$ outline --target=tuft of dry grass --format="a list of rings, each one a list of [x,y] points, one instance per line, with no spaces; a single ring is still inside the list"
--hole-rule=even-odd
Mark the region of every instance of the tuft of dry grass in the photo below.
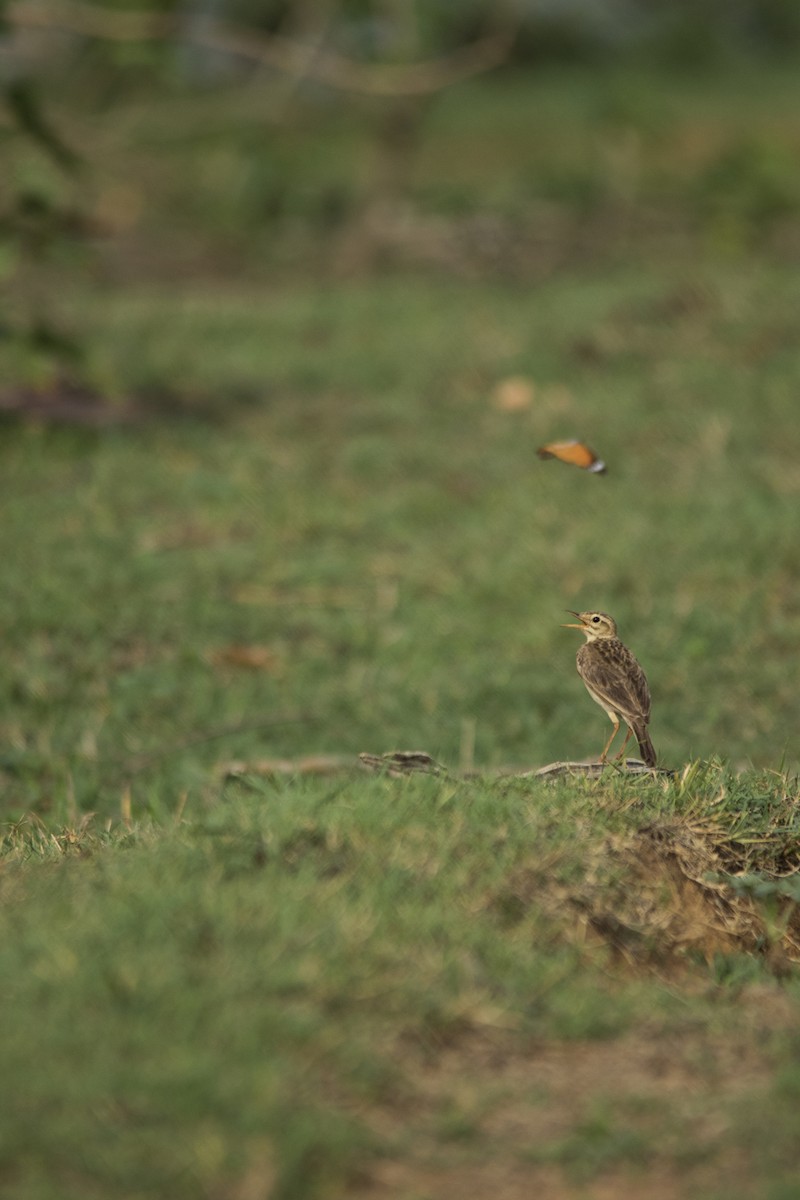
[[[787,903],[789,914],[778,935],[755,898],[736,889],[729,878],[730,842],[712,822],[674,820],[656,821],[626,835],[612,835],[597,846],[583,885],[570,899],[592,933],[630,965],[664,968],[690,957],[699,957],[711,965],[717,956],[736,953],[761,954],[776,973],[784,973],[791,962],[800,962],[800,916],[796,904]]]

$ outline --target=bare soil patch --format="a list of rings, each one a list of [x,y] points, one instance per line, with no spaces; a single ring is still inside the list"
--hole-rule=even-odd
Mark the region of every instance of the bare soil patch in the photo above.
[[[735,1023],[744,1036],[736,1039],[700,1026],[671,1032],[638,1030],[609,1041],[543,1042],[522,1046],[511,1033],[476,1031],[435,1052],[423,1051],[405,1066],[413,1085],[413,1101],[372,1114],[371,1122],[383,1141],[396,1141],[399,1153],[378,1160],[352,1193],[361,1200],[410,1199],[525,1200],[537,1195],[553,1200],[633,1200],[645,1195],[660,1200],[677,1200],[744,1186],[755,1169],[736,1134],[737,1101],[766,1092],[776,1067],[776,1036],[796,1025],[796,1006],[777,984],[747,988],[736,1000]]]
[[[764,908],[748,894],[737,891],[728,880],[759,865],[748,861],[744,848],[712,822],[677,820],[650,824],[629,835],[607,837],[590,852],[584,877],[577,889],[549,876],[538,863],[520,868],[494,900],[504,910],[522,914],[528,905],[544,904],[552,910],[577,912],[577,924],[566,929],[567,935],[608,947],[617,962],[670,977],[692,962],[713,962],[715,956],[740,953],[760,955],[778,977],[800,961],[800,911],[795,903],[776,900],[781,919],[767,921]],[[772,856],[765,877],[777,879],[795,872],[798,864],[780,853]]]

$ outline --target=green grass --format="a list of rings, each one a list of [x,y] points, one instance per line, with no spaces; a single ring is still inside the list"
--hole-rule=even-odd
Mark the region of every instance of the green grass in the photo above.
[[[53,290],[51,312],[87,331],[87,371],[113,403],[138,395],[148,415],[132,426],[91,432],[8,422],[1,427],[0,918],[0,1196],[38,1200],[116,1196],[230,1200],[485,1194],[570,1196],[784,1197],[796,1190],[797,976],[798,569],[797,272],[760,242],[766,202],[789,203],[792,181],[768,156],[736,159],[735,145],[794,137],[785,102],[797,84],[780,74],[746,108],[730,81],[654,89],[647,116],[635,78],[546,78],[465,94],[473,123],[448,99],[431,117],[430,135],[453,159],[422,148],[415,199],[430,212],[462,204],[451,185],[496,212],[539,201],[540,166],[549,161],[548,201],[582,222],[586,195],[564,193],[588,143],[638,116],[644,166],[639,194],[615,199],[590,162],[592,203],[650,204],[660,170],[676,181],[671,198],[697,226],[690,253],[615,253],[531,279],[404,272],[333,277],[221,278],[214,255],[231,253],[210,193],[181,236],[219,231],[197,282],[70,283]],[[574,672],[575,634],[559,628],[565,608],[608,609],[651,679],[654,745],[674,778],[500,782],[493,771],[597,754],[608,727]],[[422,748],[454,770],[438,779],[258,774],[258,760]],[[204,163],[183,129],[211,117],[198,97],[171,113],[177,195]],[[545,440],[585,437],[609,464],[607,477],[592,476],[535,457]],[[117,152],[134,163],[154,116],[140,100]],[[163,237],[174,195],[134,173],[160,200],[136,237]],[[513,412],[496,405],[497,384],[515,375],[532,384],[531,404]],[[756,178],[734,215],[748,236],[727,238],[717,200]],[[721,191],[692,192],[690,161],[710,170],[730,151]],[[523,162],[512,152],[528,135],[524,95],[548,135]],[[349,163],[329,149],[308,159],[309,188]],[[487,153],[483,185],[463,147],[475,138]],[[696,110],[703,151],[681,141]],[[323,118],[292,154],[332,131]],[[5,343],[0,361],[8,379],[20,363]],[[252,765],[234,781],[224,771],[230,759]]]
[[[489,1039],[503,1062],[528,1061],[535,1076],[538,1040],[619,1046],[645,1028],[659,1044],[686,1038],[701,1057],[748,1038],[736,997],[758,987],[780,1005],[767,951],[787,918],[776,892],[754,898],[766,931],[760,944],[681,954],[677,977],[660,959],[658,924],[636,925],[636,880],[616,858],[596,872],[606,836],[623,837],[651,821],[714,815],[724,795],[744,901],[793,859],[799,703],[790,669],[797,628],[793,385],[798,359],[784,324],[797,299],[793,273],[753,262],[748,270],[706,267],[699,310],[667,321],[660,306],[690,275],[655,278],[640,271],[556,280],[533,291],[405,280],[210,299],[146,292],[78,298],[91,325],[97,373],[147,386],[161,377],[219,399],[216,417],[168,419],[101,435],[7,426],[2,450],[3,804],[10,823],[36,813],[8,845],[2,979],[9,1029],[1,1075],[14,1082],[4,1152],[9,1196],[240,1195],[261,1186],[288,1197],[343,1194],[400,1162],[407,1195],[436,1191],[475,1158],[579,1190],[594,1176],[642,1183],[668,1167],[686,1193],[728,1177],[722,1161],[750,1123],[733,1067],[703,1067],[703,1095],[729,1113],[726,1136],[696,1131],[671,1093],[663,1101],[673,1132],[662,1146],[658,1123],[614,1115],[653,1082],[650,1072],[609,1089],[606,1068],[583,1097],[559,1098],[560,1127],[490,1140],[499,1112],[531,1105],[514,1071],[498,1093],[478,1050]],[[700,775],[686,794],[617,781],[574,788],[361,780],[255,782],[252,796],[224,790],[215,768],[220,761],[422,747],[453,767],[472,756],[484,768],[596,754],[607,726],[576,678],[572,633],[558,628],[565,608],[599,605],[613,612],[652,680],[654,744],[669,767],[718,756],[754,773]],[[776,1063],[789,1052],[791,1019],[781,1008],[755,1046],[751,1091],[767,1114],[784,1104]],[[534,457],[541,440],[586,435],[610,465],[600,479]],[[744,1172],[791,1177],[790,1132],[765,1120],[764,1138],[744,1152]],[[496,381],[522,372],[537,386],[530,410],[502,413],[490,401]],[[418,1094],[430,1063],[452,1044],[460,1066]],[[579,949],[588,904],[600,934]],[[250,669],[226,651],[261,647]],[[776,350],[763,359],[747,348],[766,339]]]
[[[793,582],[799,564],[795,525],[798,437],[793,401],[799,354],[785,322],[798,303],[796,274],[756,263],[664,278],[629,269],[609,277],[561,278],[534,290],[397,281],[209,299],[138,292],[83,299],[100,375],[131,378],[143,388],[157,375],[219,397],[216,423],[185,420],[101,435],[7,428],[3,442],[1,550],[5,566],[0,615],[7,640],[3,729],[6,808],[12,813],[75,800],[81,808],[108,808],[107,780],[131,758],[164,750],[156,775],[176,787],[199,786],[209,764],[224,755],[422,748],[457,763],[466,726],[475,726],[477,763],[537,763],[599,751],[606,725],[574,675],[575,635],[558,627],[566,607],[610,610],[649,674],[654,695],[653,739],[666,765],[715,756],[766,768],[797,765],[800,701],[787,665],[800,627]],[[571,434],[586,437],[610,465],[602,479],[535,458],[537,444]],[[499,412],[490,401],[496,381],[520,373],[536,386],[529,410]],[[284,718],[307,718],[181,751],[180,740],[233,723]],[[272,657],[263,671],[225,666],[218,652],[238,643],[265,646]],[[686,318],[664,319],[663,305],[691,277],[703,297]],[[244,409],[224,397],[237,388],[254,396]],[[153,775],[145,771],[133,790],[146,793]]]
[[[780,988],[761,970],[717,986],[692,967],[700,987],[614,970],[605,948],[583,934],[575,905],[600,839],[624,837],[647,820],[683,817],[726,778],[713,770],[693,793],[657,781],[618,788],[442,782],[436,779],[245,782],[159,821],[82,822],[60,830],[31,819],[6,833],[0,891],[0,974],[7,1033],[0,1041],[0,1070],[4,1079],[0,1185],[7,1196],[167,1196],[267,1194],[283,1197],[351,1194],[386,1159],[446,1174],[456,1160],[548,1170],[557,1162],[577,1184],[628,1163],[640,1172],[677,1162],[688,1196],[710,1161],[724,1179],[724,1159],[753,1119],[742,1098],[743,1085],[771,1112],[798,1081],[781,1060],[791,1053],[796,986]],[[746,1173],[764,1161],[775,1180],[791,1170],[792,1128],[752,1145],[742,1161]],[[586,1085],[540,1070],[554,1052],[567,1055]],[[694,1126],[712,1093],[724,1132]],[[692,1072],[691,1102],[673,1094],[677,1070]],[[531,1121],[493,1138],[493,1121],[504,1129],[510,1110]],[[658,1047],[674,1061],[667,1078],[655,1060]]]

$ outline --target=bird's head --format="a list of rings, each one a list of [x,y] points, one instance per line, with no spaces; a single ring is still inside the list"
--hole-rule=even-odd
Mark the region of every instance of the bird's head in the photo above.
[[[567,628],[575,628],[584,633],[588,641],[606,638],[615,638],[617,634],[616,621],[606,613],[593,611],[577,612],[566,610],[579,619],[580,624],[570,623],[561,626]]]

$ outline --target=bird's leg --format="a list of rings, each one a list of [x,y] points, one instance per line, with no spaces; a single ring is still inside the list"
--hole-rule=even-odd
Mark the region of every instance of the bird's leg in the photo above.
[[[628,726],[625,738],[620,751],[616,756],[617,759],[620,759],[624,757],[624,752],[632,733],[632,729]]]
[[[615,715],[609,714],[609,716],[612,721],[614,727],[611,735],[604,747],[600,757],[600,762],[604,764],[607,760],[607,755],[611,745],[619,729],[620,725],[619,718]]]

